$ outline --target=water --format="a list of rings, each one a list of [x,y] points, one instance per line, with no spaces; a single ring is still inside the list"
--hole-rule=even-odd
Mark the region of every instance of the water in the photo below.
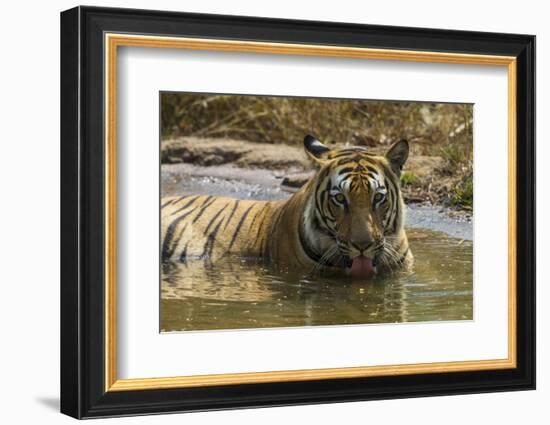
[[[382,323],[460,320],[473,319],[472,254],[472,242],[450,237],[444,233],[411,228],[408,232],[411,249],[416,257],[413,272],[395,274],[366,281],[356,281],[342,273],[317,275],[277,269],[272,266],[238,258],[227,258],[212,265],[202,260],[163,264],[161,274],[161,328],[162,332],[231,329]]]
[[[163,332],[229,329],[407,322],[460,320],[471,320],[473,315],[472,254],[472,222],[452,218],[432,207],[408,208],[407,219],[409,241],[415,258],[413,273],[402,273],[376,278],[367,282],[355,281],[343,274],[314,276],[294,271],[280,270],[271,266],[237,258],[225,258],[212,265],[201,260],[163,264],[161,272],[161,308],[160,327]],[[284,199],[291,195],[280,187],[281,175],[274,171],[239,169],[231,166],[203,167],[187,164],[173,164],[161,166],[161,184],[162,196],[197,194],[229,196],[241,199]]]

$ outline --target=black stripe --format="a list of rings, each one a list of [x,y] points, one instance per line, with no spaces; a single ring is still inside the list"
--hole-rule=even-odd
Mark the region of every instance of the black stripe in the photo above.
[[[183,206],[177,210],[171,213],[171,215],[174,215],[187,208],[191,206],[197,199],[201,197],[201,195],[197,195],[189,201]]]
[[[211,226],[214,222],[225,209],[230,203],[228,202],[224,207],[215,214],[208,224],[204,231],[204,235],[206,235],[208,232]],[[222,220],[223,222],[223,217]]]
[[[394,200],[393,207],[395,212],[392,223],[392,232],[395,233],[397,229],[397,225],[401,215],[401,204],[399,195],[399,191],[400,191],[399,187],[395,187],[397,188],[392,188],[394,191]]]
[[[373,160],[373,158],[367,158],[369,159],[365,159],[362,161],[363,171],[366,172],[370,172],[379,173],[379,171],[376,167],[378,163],[377,161]]]
[[[185,246],[180,255],[180,261],[186,263],[187,257],[187,251],[190,241],[188,241]]]
[[[241,219],[236,227],[231,241],[229,246],[227,250],[227,252],[231,252],[230,251],[243,224],[250,211],[255,205],[256,204],[253,204],[247,209],[241,218]]]
[[[330,193],[327,188],[327,190],[322,191],[319,197],[321,198],[320,201],[320,207],[322,207],[322,213],[326,213],[327,206],[326,208],[327,203],[329,205],[334,202],[332,196],[330,196]],[[332,219],[334,218],[331,214],[330,218]],[[328,212],[333,212],[331,211]],[[330,206],[329,209],[330,210]]]
[[[263,208],[258,210],[254,216],[251,223],[249,227],[252,229],[257,218],[263,210],[264,207],[265,209],[265,205]]]
[[[330,227],[327,222],[327,220],[323,212],[323,209],[321,203],[325,203],[324,199],[319,200],[319,198],[323,198],[324,196],[328,196],[327,192],[322,190],[321,187],[322,182],[319,182],[319,183],[316,187],[314,195],[315,197],[315,203],[316,209],[321,220],[323,225],[328,229],[330,229]],[[330,178],[326,186],[328,191],[329,189],[330,191]],[[321,194],[318,193],[321,191]]]
[[[321,206],[319,203],[319,198],[321,197],[319,194],[321,184],[320,183],[315,187],[314,196],[316,209],[319,211],[321,211]]]
[[[340,166],[354,162],[356,162],[357,161],[355,157],[351,157],[349,158],[345,158],[338,161],[337,166]]]
[[[391,210],[389,218],[387,225],[391,230],[391,232],[394,232],[394,227],[395,219],[397,215],[398,203],[398,198],[396,198],[396,194],[395,189],[392,184],[390,180],[388,180],[389,185],[387,186],[391,204],[390,206]]]
[[[270,231],[269,235],[270,239],[268,242],[271,242],[276,240],[274,233],[277,231],[278,225],[286,211],[285,207],[278,210],[278,214],[275,218],[275,219],[271,224]],[[279,244],[275,244],[275,248],[277,248],[277,254],[279,254],[279,248],[280,248]],[[270,244],[270,248],[274,247],[273,246],[273,244]],[[270,254],[273,254],[272,250],[270,249]],[[265,235],[264,238],[265,240]]]
[[[360,152],[362,149],[363,148],[355,147],[350,147],[346,148],[343,148],[338,150],[334,152],[334,156],[338,156],[339,155],[356,153]]]
[[[327,219],[334,223],[334,219],[332,216],[328,217],[325,210],[325,205],[328,201],[327,197],[329,196],[327,190],[330,190],[330,180],[327,184],[326,190],[319,189],[321,185],[317,186],[317,190],[315,196],[315,205],[317,208],[318,215],[321,220],[322,224],[328,229],[332,228],[328,225]],[[319,190],[321,190],[321,194],[319,196]]]
[[[213,199],[212,200],[213,196],[208,196],[205,201],[201,204],[199,213],[195,216],[192,222],[193,223],[195,223],[204,213],[210,205],[216,201],[216,198]]]
[[[336,221],[335,220],[336,215],[333,210],[333,206],[335,208],[340,208],[340,207],[335,205],[334,201],[331,199],[329,199],[324,201],[327,206],[326,210],[327,208],[326,214],[324,214],[325,218],[327,218],[332,222]]]
[[[170,200],[165,203],[161,205],[161,209],[162,209],[173,202],[174,202],[174,199],[172,199]]]
[[[348,148],[342,149],[336,152],[330,156],[330,159],[336,159],[341,158],[347,156],[353,156],[353,158],[357,160],[360,159],[364,159],[361,157],[371,157],[376,156],[376,153],[370,152],[366,149],[357,147],[358,148]]]
[[[399,178],[392,169],[384,164],[385,163],[380,163],[379,165],[382,169],[386,179],[392,183],[395,188],[400,188],[400,180]]]
[[[282,218],[283,215],[285,211],[284,207],[283,209],[279,209],[277,212],[278,214],[275,218],[275,219],[271,224],[270,231],[270,235],[269,235],[274,241],[273,237],[273,234],[276,230],[279,222]]]
[[[302,232],[302,226],[300,225],[298,229],[299,239],[299,241],[303,251],[309,259],[310,258],[313,262],[318,263],[322,257],[305,242]]]
[[[370,170],[367,174],[372,180],[377,181],[377,177],[379,177],[378,173],[375,173],[371,171]]]
[[[266,220],[266,216],[264,213],[264,215],[258,229],[258,232],[255,239],[253,246],[256,246],[257,243],[259,238],[262,233],[262,230]],[[268,207],[269,203],[267,203],[262,210],[262,212]],[[261,246],[260,247],[261,249]]]
[[[223,220],[220,220],[214,229],[212,233],[208,235],[207,240],[204,245],[203,249],[203,253],[201,254],[201,258],[206,258],[210,259],[212,255],[213,250],[216,239],[216,237]]]
[[[183,214],[179,217],[174,220],[168,227],[166,233],[163,243],[162,250],[162,261],[169,259],[173,253],[173,249],[170,248],[171,243],[174,236],[175,231],[179,223],[185,218],[195,211],[198,208],[195,208]]]
[[[389,216],[391,212],[392,203],[391,196],[390,192],[388,190],[388,193],[382,205],[387,204],[383,219],[384,234],[386,234],[387,228],[388,228]]]
[[[312,226],[315,230],[328,236],[334,238],[334,235],[327,230],[328,229],[323,228],[320,226],[318,214],[316,213],[312,220]]]
[[[190,197],[192,195],[186,195],[182,196],[175,200],[173,200],[173,205],[175,205],[182,201],[183,200]]]
[[[224,227],[224,231],[226,229],[234,214],[240,202],[239,200],[235,200],[235,203],[233,208],[226,223]]]
[[[178,234],[177,238],[173,240],[170,251],[173,253],[176,249],[187,227],[187,224],[185,224],[182,228],[180,232]]]
[[[319,203],[319,192],[321,189],[322,191],[321,186],[323,183],[327,173],[326,168],[318,178],[317,183],[316,187],[315,185],[314,195],[316,209],[320,211],[321,207]],[[327,185],[330,190],[330,178],[327,184]]]
[[[385,227],[389,229],[390,229],[391,224],[393,223],[392,218],[394,217],[395,205],[395,193],[393,187],[390,185],[388,185],[389,190],[388,191],[388,196],[390,204],[390,205],[386,214],[386,220]]]
[[[351,173],[356,169],[353,167],[344,167],[338,171],[338,175],[341,175],[347,173]]]

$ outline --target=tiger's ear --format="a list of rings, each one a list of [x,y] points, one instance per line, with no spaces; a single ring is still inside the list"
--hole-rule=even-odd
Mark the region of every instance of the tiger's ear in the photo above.
[[[319,164],[325,164],[327,161],[327,155],[330,149],[313,136],[307,134],[304,139],[304,146],[305,150],[309,157]]]
[[[403,166],[407,160],[409,155],[409,145],[408,141],[404,139],[394,143],[390,148],[385,155],[389,162],[391,167],[395,174],[399,177]]]

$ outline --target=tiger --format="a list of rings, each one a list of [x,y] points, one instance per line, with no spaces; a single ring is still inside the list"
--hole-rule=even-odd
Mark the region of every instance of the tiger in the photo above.
[[[315,175],[286,200],[263,201],[235,199],[221,196],[199,195],[174,196],[161,199],[161,261],[186,261],[192,259],[201,259],[213,262],[230,255],[264,260],[270,263],[305,271],[342,271],[353,277],[369,279],[378,274],[411,268],[413,260],[405,229],[405,208],[400,186],[400,175],[409,155],[409,144],[407,140],[398,140],[383,154],[377,154],[362,146],[354,146],[331,149],[309,133],[304,139],[304,150],[316,166]]]

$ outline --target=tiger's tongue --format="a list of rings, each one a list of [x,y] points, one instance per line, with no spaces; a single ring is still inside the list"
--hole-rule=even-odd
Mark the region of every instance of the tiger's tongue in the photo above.
[[[361,256],[353,258],[351,269],[351,275],[354,277],[358,277],[369,278],[375,273],[373,264],[372,259]]]

